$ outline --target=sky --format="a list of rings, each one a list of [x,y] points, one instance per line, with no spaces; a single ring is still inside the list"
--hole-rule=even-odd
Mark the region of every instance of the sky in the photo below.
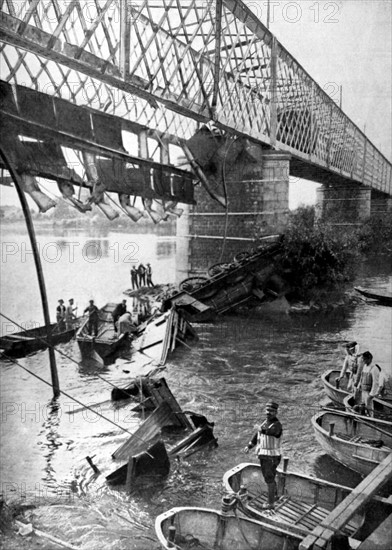
[[[342,109],[360,129],[365,130],[366,135],[388,159],[392,161],[392,122],[391,118],[392,78],[391,62],[392,54],[392,0],[299,0],[293,1],[279,0],[270,0],[270,30],[304,68],[334,99],[338,100],[342,86]],[[292,180],[290,186],[289,208],[296,208],[300,203],[309,204],[315,203],[316,184],[302,180],[296,181]],[[245,0],[245,4],[253,11],[265,25],[267,21],[267,0]],[[19,205],[15,190],[0,186],[2,204]]]

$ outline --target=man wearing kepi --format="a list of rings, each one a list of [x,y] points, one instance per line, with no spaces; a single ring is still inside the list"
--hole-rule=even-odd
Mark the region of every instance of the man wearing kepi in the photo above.
[[[282,433],[282,426],[277,417],[278,404],[270,400],[266,406],[265,410],[266,416],[266,420],[261,424],[251,440],[244,449],[245,454],[256,445],[256,453],[260,461],[261,470],[265,481],[268,487],[268,503],[263,505],[263,509],[274,509],[274,505],[277,491],[275,479],[276,471],[281,459],[281,452],[280,445]]]

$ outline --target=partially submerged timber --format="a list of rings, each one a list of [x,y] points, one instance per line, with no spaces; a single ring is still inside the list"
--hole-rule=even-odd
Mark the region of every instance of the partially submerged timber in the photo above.
[[[217,264],[209,268],[209,277],[192,277],[180,283],[180,291],[167,299],[163,302],[163,309],[168,309],[173,306],[182,310],[189,320],[196,322],[212,320],[218,315],[228,312],[239,306],[244,304],[255,297],[262,302],[270,297],[274,297],[278,295],[271,282],[276,271],[276,262],[282,251],[283,236],[269,236],[255,251],[242,253],[236,256],[233,262],[228,264]]]
[[[183,411],[169,388],[164,378],[146,378],[137,380],[129,386],[127,394],[124,389],[121,397],[135,398],[136,404],[134,409],[142,411],[142,415],[150,413],[132,436],[125,441],[112,455],[113,459],[121,463],[121,466],[107,476],[108,484],[125,484],[128,492],[136,488],[140,482],[144,484],[166,476],[170,469],[170,459],[176,457],[185,458],[200,450],[218,445],[213,433],[214,424],[209,422],[203,415],[187,411]],[[167,451],[162,438],[162,430],[169,427],[187,431],[186,436]]]

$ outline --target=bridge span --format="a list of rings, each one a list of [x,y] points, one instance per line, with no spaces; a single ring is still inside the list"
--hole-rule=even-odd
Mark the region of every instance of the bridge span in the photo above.
[[[391,208],[392,184],[392,164],[336,104],[241,0],[2,0],[0,13],[1,119],[6,130],[1,137],[4,168],[11,163],[23,189],[42,201],[41,209],[50,205],[42,198],[36,177],[44,176],[57,182],[65,199],[82,209],[73,196],[73,184],[91,188],[92,199],[109,217],[116,214],[107,207],[106,192],[117,192],[121,209],[135,219],[135,196],[143,199],[146,210],[153,213],[152,204],[159,204],[162,210],[173,210],[177,201],[192,205],[185,234],[208,238],[231,240],[233,244],[255,239],[255,226],[259,232],[283,228],[287,214],[289,174],[324,184],[319,193],[321,214],[329,215],[331,209],[349,212],[354,222],[370,215],[372,202],[382,210]],[[78,170],[64,155],[65,148],[77,158]],[[208,191],[201,194],[198,182]]]

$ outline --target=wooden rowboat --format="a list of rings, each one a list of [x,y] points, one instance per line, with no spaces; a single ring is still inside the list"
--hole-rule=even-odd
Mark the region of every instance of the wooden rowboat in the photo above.
[[[348,378],[344,377],[337,386],[337,381],[340,376],[340,370],[334,370],[332,369],[325,372],[321,375],[321,379],[326,393],[330,400],[336,404],[342,407],[344,406],[343,401],[346,396],[350,394],[347,389]]]
[[[355,290],[367,298],[374,300],[377,300],[380,304],[385,305],[392,306],[392,293],[386,291],[382,292],[378,290],[377,291],[360,287],[354,287]]]
[[[321,375],[322,382],[326,393],[329,399],[335,404],[343,408],[343,407],[347,409],[352,408],[353,399],[351,399],[352,395],[347,390],[347,384],[348,380],[346,376],[341,380],[337,388],[336,381],[340,375],[340,370],[328,370]],[[392,401],[389,397],[381,399],[377,397],[373,399],[375,414],[375,416],[382,418],[385,416],[392,415]],[[350,397],[350,406],[346,399]]]
[[[391,422],[392,420],[392,401],[387,399],[375,398],[373,401],[374,409],[374,413],[375,417],[379,419],[384,420]],[[345,397],[343,402],[346,410],[347,411],[353,414],[358,414],[356,415],[362,416],[360,412],[354,408],[359,404],[356,403],[354,395],[350,394]]]
[[[328,410],[317,414],[311,419],[316,439],[324,450],[336,460],[351,469],[365,476],[369,474],[374,468],[392,452],[392,423],[386,423],[376,419],[365,418],[345,412]]]
[[[125,346],[128,341],[128,334],[115,332],[112,314],[117,304],[113,303],[109,303],[99,310],[98,331],[97,336],[91,336],[88,332],[88,327],[89,321],[87,317],[76,334],[76,338],[83,358],[94,358],[101,363],[113,356],[116,351]]]
[[[287,470],[288,459],[283,459],[283,469],[278,468],[276,477],[278,497],[274,510],[263,510],[262,506],[267,503],[268,489],[261,472],[260,465],[251,463],[243,463],[226,472],[223,478],[224,490],[237,496],[238,506],[242,512],[256,520],[275,525],[279,524],[303,537],[309,535],[315,527],[321,524],[324,520],[351,492],[351,488],[329,482],[299,473],[295,473]],[[374,517],[373,510],[377,505],[378,516],[384,517],[390,513],[390,507],[384,498],[376,497],[359,513],[354,515],[352,519],[345,525],[343,532],[346,536],[359,541],[364,539],[374,526],[369,511]]]
[[[4,352],[4,354],[13,357],[23,357],[34,352],[48,348],[47,329],[45,325],[39,327],[5,335],[0,337],[0,347]],[[58,324],[54,323],[50,325],[51,335],[51,345],[68,342],[74,337],[79,322],[75,322],[75,326],[69,329],[59,330]]]
[[[298,550],[301,537],[284,526],[271,525],[240,516],[231,512],[221,512],[216,510],[196,507],[176,507],[158,516],[155,523],[155,528],[158,539],[163,549],[187,550],[191,548],[195,550],[209,549],[220,550],[241,550],[248,549],[271,550]]]

